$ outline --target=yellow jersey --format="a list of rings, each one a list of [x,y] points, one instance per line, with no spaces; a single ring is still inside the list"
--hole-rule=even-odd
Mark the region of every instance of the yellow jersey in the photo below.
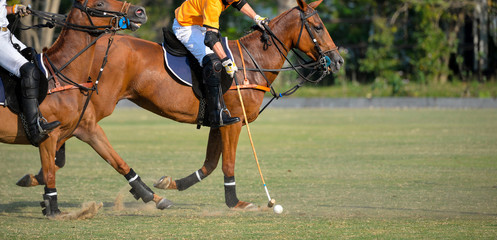
[[[231,4],[240,2],[242,0],[236,0],[231,3],[228,3],[222,0],[186,0],[182,5],[175,10],[175,17],[179,24],[183,26],[189,26],[196,25],[219,29],[219,18],[222,12],[228,8]]]

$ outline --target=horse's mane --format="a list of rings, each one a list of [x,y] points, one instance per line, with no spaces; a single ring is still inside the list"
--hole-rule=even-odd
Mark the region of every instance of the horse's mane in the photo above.
[[[48,48],[45,52],[45,54],[51,54],[58,51],[62,46],[62,44],[63,40],[68,33],[67,29],[63,28],[63,29],[55,41],[50,48]],[[68,22],[70,21],[72,17],[70,13],[66,20],[66,22]]]

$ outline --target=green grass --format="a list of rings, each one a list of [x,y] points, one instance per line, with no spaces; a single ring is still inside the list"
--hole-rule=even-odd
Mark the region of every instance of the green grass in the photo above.
[[[0,239],[275,239],[497,239],[497,110],[393,109],[268,109],[250,126],[262,169],[272,197],[285,208],[283,214],[277,215],[269,211],[244,212],[228,210],[224,203],[223,177],[220,167],[202,182],[183,192],[156,190],[159,195],[165,196],[177,204],[171,208],[163,211],[154,209],[154,205],[135,201],[128,192],[129,186],[123,177],[116,172],[87,145],[73,138],[67,144],[67,162],[65,167],[56,174],[60,208],[64,211],[75,211],[84,202],[92,201],[103,202],[104,206],[93,219],[72,221],[51,221],[42,217],[39,203],[44,188],[21,188],[14,185],[17,179],[28,172],[35,173],[39,168],[37,149],[32,147],[0,144],[0,161],[3,171],[0,180]],[[138,109],[120,109],[101,123],[115,149],[142,178],[149,185],[163,174],[183,178],[202,166],[208,129],[195,130],[195,126],[176,123]],[[264,206],[267,201],[244,127],[241,134],[237,155],[236,176],[238,195],[240,199]],[[125,209],[118,211],[113,208],[115,199],[122,193]]]

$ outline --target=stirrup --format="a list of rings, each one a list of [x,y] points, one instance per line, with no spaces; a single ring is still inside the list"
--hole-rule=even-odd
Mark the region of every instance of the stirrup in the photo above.
[[[225,125],[223,119],[223,113],[225,112],[227,113],[229,118],[231,117],[231,115],[229,111],[225,106],[223,109],[222,107],[219,111],[219,126],[223,126]]]
[[[226,108],[221,108],[219,112],[219,124],[218,128],[219,127],[230,125],[238,122],[241,120],[237,117],[231,117],[230,111]],[[227,114],[226,119],[231,121],[227,123],[224,122],[223,117],[224,114]]]
[[[46,135],[52,131],[58,126],[60,125],[60,122],[53,127],[52,128],[44,129],[41,125],[42,120],[44,122],[42,123],[49,124],[47,120],[42,116],[39,116],[37,120],[37,124],[40,136],[41,135]],[[56,121],[52,123],[56,123],[58,121]]]

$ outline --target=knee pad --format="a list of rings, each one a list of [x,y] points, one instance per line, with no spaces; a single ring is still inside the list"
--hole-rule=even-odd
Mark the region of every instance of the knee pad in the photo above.
[[[203,82],[209,86],[218,86],[220,83],[221,74],[223,67],[221,62],[219,58],[214,54],[208,54],[202,59],[203,71]]]
[[[21,85],[23,89],[23,96],[27,98],[37,98],[38,96],[38,90],[40,77],[40,73],[39,71],[35,66],[35,65],[30,62],[23,64],[20,69],[21,79]]]

